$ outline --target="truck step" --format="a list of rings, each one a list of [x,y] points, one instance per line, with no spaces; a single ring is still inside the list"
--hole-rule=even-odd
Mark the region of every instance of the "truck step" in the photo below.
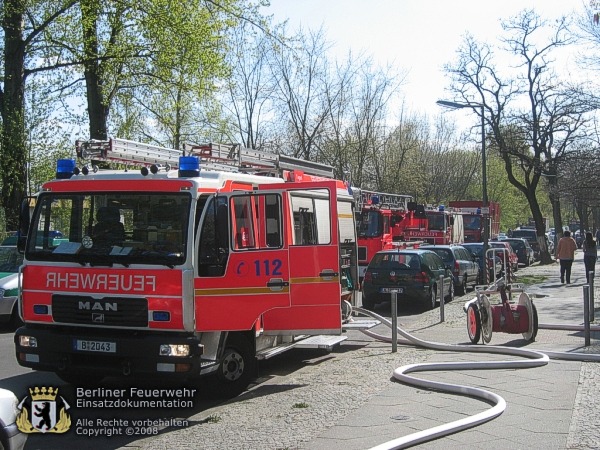
[[[273,357],[293,348],[312,349],[323,349],[328,351],[332,350],[334,346],[347,339],[347,336],[343,335],[316,335],[314,336],[300,337],[295,341],[287,344],[283,344],[257,352],[256,356],[258,360],[265,360]]]
[[[256,356],[257,360],[266,360],[284,352],[294,347],[295,342],[291,342],[287,344],[281,344],[276,347],[270,347],[263,350],[257,351]]]
[[[295,342],[294,344],[294,348],[303,348],[305,349],[310,348],[330,350],[336,345],[348,338],[344,335],[317,335]]]
[[[345,330],[350,330],[348,329],[354,330],[369,329],[374,327],[382,323],[378,320],[374,319],[367,319],[359,318],[361,319],[352,318],[351,321],[343,324],[342,327]]]

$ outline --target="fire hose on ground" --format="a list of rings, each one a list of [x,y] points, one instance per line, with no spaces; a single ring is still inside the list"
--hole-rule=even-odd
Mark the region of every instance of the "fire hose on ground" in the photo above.
[[[420,339],[397,327],[397,332],[405,338],[396,340],[399,344],[416,346],[433,350],[445,351],[496,354],[526,358],[522,360],[509,360],[478,362],[450,362],[409,364],[397,368],[393,373],[393,377],[400,382],[416,387],[458,394],[480,399],[488,403],[494,404],[492,408],[469,417],[407,435],[379,445],[370,450],[384,450],[405,448],[429,441],[474,427],[494,419],[503,413],[506,407],[506,402],[502,397],[484,389],[421,379],[409,375],[410,373],[453,370],[483,370],[529,368],[539,367],[548,364],[550,358],[555,359],[600,362],[600,355],[592,354],[542,351],[510,347],[487,345],[471,345],[447,344],[427,341]],[[392,328],[392,324],[390,320],[366,309],[354,307],[355,312],[377,319],[383,324]],[[384,342],[391,342],[392,338],[375,333],[369,330],[360,330],[365,334]]]

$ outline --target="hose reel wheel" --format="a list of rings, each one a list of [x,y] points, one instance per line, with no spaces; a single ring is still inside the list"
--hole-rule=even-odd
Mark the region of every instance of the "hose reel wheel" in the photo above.
[[[537,334],[538,328],[538,319],[537,312],[536,308],[528,294],[522,291],[517,304],[522,305],[527,309],[529,322],[529,327],[527,332],[523,332],[522,335],[525,340],[532,342],[534,341]]]
[[[472,344],[477,344],[480,338],[481,334],[481,327],[482,329],[479,307],[477,302],[471,302],[468,307],[467,312],[467,330],[469,338]]]
[[[489,343],[492,337],[493,323],[492,310],[491,305],[489,299],[486,295],[481,295],[481,309],[480,313],[481,319],[482,337],[484,343]]]

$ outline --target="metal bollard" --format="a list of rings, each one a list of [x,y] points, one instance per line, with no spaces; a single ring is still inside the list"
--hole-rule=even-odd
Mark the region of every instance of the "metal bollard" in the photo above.
[[[590,310],[589,312],[590,322],[594,322],[595,320],[595,301],[594,296],[595,298],[594,291],[594,271],[589,271],[588,273],[589,277],[590,295],[589,300],[589,304]]]
[[[391,297],[391,308],[392,330],[392,352],[395,353],[397,352],[397,338],[398,330],[397,332],[398,325],[397,302],[397,290],[392,290]]]
[[[591,345],[590,330],[589,310],[590,302],[589,304],[590,294],[590,285],[583,285],[584,311],[584,329],[585,345],[586,347]]]
[[[440,286],[439,293],[440,291],[440,322],[444,322],[445,321],[444,308],[444,276],[440,275],[438,286]]]

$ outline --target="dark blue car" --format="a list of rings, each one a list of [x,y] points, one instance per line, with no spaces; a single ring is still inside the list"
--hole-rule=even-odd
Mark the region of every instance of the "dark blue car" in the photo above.
[[[454,297],[454,287],[452,274],[438,255],[430,250],[418,249],[405,250],[384,250],[379,252],[373,257],[366,270],[362,286],[362,306],[368,309],[374,308],[376,304],[391,300],[391,294],[396,292],[398,304],[405,303],[418,302],[430,309],[435,308],[438,300],[440,286],[437,284],[443,275],[445,300],[450,302]]]

